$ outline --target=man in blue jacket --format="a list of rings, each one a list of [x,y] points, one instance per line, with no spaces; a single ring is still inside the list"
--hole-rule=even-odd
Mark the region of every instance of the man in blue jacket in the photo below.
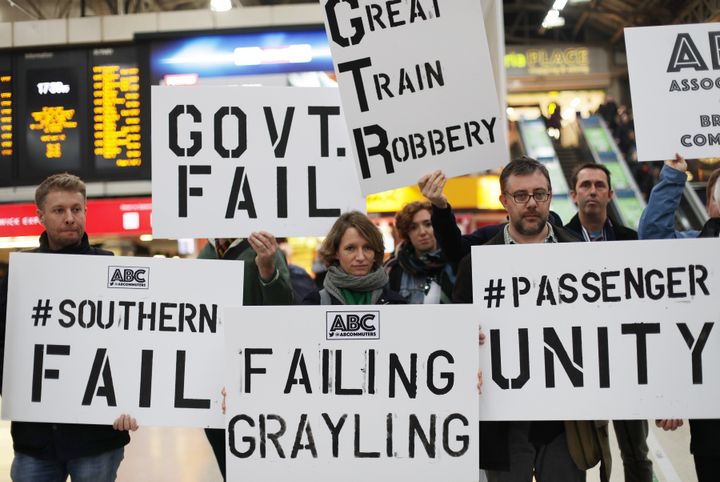
[[[640,239],[657,239],[696,238],[701,233],[696,230],[678,231],[674,230],[675,222],[675,213],[680,203],[687,178],[687,164],[685,160],[680,154],[676,154],[675,159],[666,161],[660,173],[660,181],[652,190],[647,206],[640,220],[638,232]],[[711,175],[707,184],[707,206],[708,215],[712,218],[720,217],[720,210],[715,202],[714,189],[720,175],[720,169],[716,169]]]

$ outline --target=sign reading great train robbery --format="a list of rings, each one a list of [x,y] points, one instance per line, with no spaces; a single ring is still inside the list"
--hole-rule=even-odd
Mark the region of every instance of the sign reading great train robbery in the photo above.
[[[284,481],[288,479],[322,481],[430,481],[449,480],[461,482],[478,481],[477,391],[476,386],[478,324],[471,305],[340,306],[270,307],[227,308],[225,366],[227,370],[227,480]]]
[[[507,162],[508,154],[502,117],[498,102],[484,26],[481,2],[473,0],[392,1],[380,2],[365,0],[348,1],[323,0],[326,27],[339,84],[344,111],[363,194],[369,194],[414,184],[424,174],[440,168],[450,177],[497,167]]]
[[[638,157],[639,161],[672,159],[677,152],[688,158],[711,157],[720,156],[720,22],[699,24],[633,28],[625,29],[629,73]]]
[[[716,369],[720,364],[720,317],[720,259],[717,255],[720,242],[716,239],[677,240],[493,246],[472,248],[474,302],[488,341],[479,349],[484,381],[479,413],[482,420],[557,420],[685,418],[720,418],[720,378]]]
[[[256,230],[266,230],[277,236],[324,236],[338,216],[348,210],[365,210],[365,199],[361,196],[349,149],[337,89],[271,87],[207,86],[177,87],[152,87],[152,157],[153,235],[164,238],[203,237],[245,237]]]
[[[220,407],[222,386],[223,305],[242,303],[243,263],[212,261],[100,256],[82,256],[30,253],[11,253],[5,348],[2,411],[2,419],[36,422],[108,424],[121,414],[130,413],[142,425],[222,427],[223,417]]]

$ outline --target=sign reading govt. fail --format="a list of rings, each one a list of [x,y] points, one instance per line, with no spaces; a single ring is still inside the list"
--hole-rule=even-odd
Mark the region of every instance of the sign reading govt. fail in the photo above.
[[[629,73],[638,155],[638,160],[645,161],[671,159],[677,152],[688,158],[715,157],[720,155],[720,23],[634,28],[625,29]]]
[[[190,237],[244,237],[256,230],[266,230],[277,236],[325,235],[336,218],[343,212],[354,209],[364,211],[365,206],[352,165],[337,89],[264,87],[152,87],[152,152],[153,234],[157,237],[173,238]]]
[[[424,174],[440,168],[451,177],[497,167],[507,162],[508,154],[484,26],[481,3],[475,0],[390,1],[386,2],[323,0],[327,32],[340,88],[343,106],[364,195],[413,184]]]
[[[681,418],[719,418],[720,408],[716,402],[720,396],[720,302],[720,259],[717,255],[720,239],[681,240],[491,246],[472,248],[474,302],[488,340],[480,349],[484,383],[479,416],[485,420],[550,420]]]
[[[478,324],[471,305],[248,307],[227,309],[225,364],[227,371],[227,469],[230,480],[285,481],[291,473],[294,480],[333,481],[429,481],[450,480],[463,482],[478,481],[477,395],[476,386]]]
[[[221,427],[223,418],[220,408],[222,386],[222,306],[242,302],[243,264],[203,260],[174,260],[150,258],[11,253],[4,366],[2,418],[32,422],[110,424],[119,414],[130,413],[142,425]]]

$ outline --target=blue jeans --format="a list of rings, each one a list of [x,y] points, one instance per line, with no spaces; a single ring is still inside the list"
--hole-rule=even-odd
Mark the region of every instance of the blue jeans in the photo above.
[[[13,482],[65,482],[69,474],[73,482],[115,482],[119,466],[124,457],[124,449],[123,447],[94,456],[72,459],[66,462],[38,459],[31,456],[16,452],[11,467],[11,478]]]

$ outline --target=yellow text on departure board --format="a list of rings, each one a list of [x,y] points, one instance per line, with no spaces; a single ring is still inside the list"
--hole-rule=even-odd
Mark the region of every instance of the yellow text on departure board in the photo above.
[[[76,109],[66,109],[62,106],[43,106],[41,111],[31,113],[34,122],[29,125],[30,129],[43,132],[40,139],[45,145],[46,149],[46,158],[60,158],[62,155],[62,142],[67,139],[64,130],[77,128],[77,122],[72,120],[76,114]]]

